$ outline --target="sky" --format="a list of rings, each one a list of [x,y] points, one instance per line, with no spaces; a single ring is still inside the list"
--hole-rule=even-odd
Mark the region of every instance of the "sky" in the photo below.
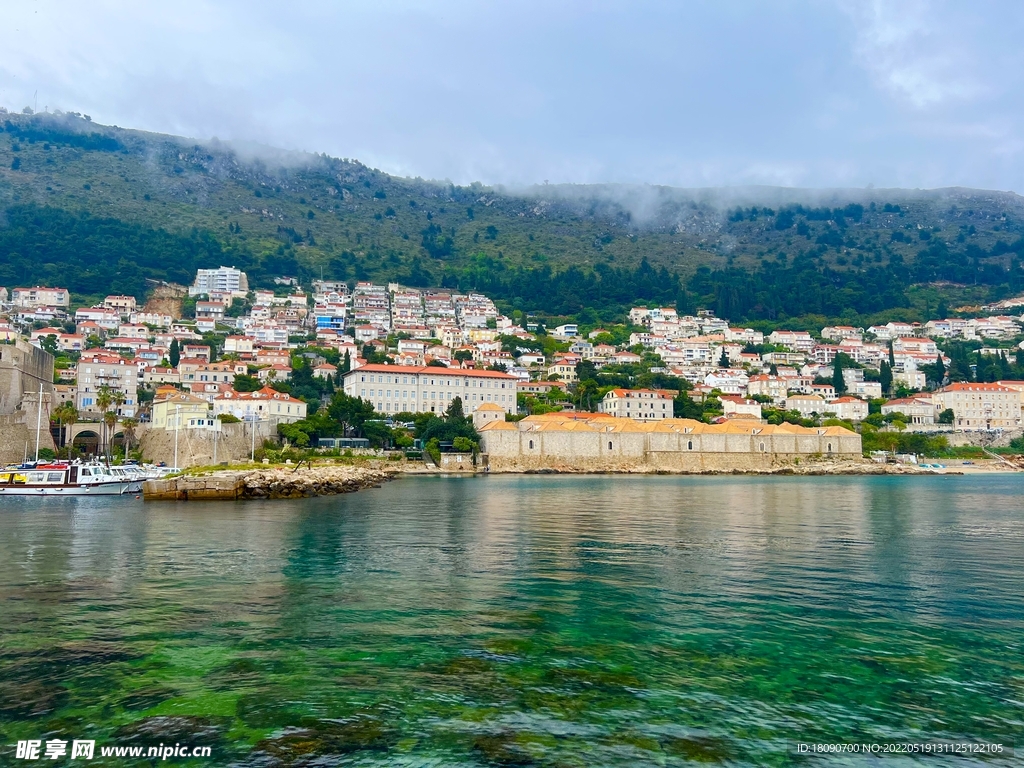
[[[526,0],[488,2],[393,0],[294,2],[180,0],[176,2],[25,0],[5,7],[0,32],[0,106],[83,112],[98,122],[204,139],[237,140],[356,159],[391,173],[465,183],[507,184],[620,182],[694,187],[762,184],[805,187],[972,187],[1024,192],[1024,2],[995,0],[956,3],[931,0],[620,1]]]

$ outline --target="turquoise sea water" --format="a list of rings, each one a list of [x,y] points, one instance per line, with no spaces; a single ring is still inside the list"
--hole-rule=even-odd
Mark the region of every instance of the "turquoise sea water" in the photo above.
[[[1004,477],[567,477],[405,478],[359,494],[301,501],[145,504],[131,500],[3,500],[0,510],[0,746],[0,764],[17,764],[13,744],[20,739],[94,739],[100,745],[209,744],[214,758],[164,763],[253,766],[338,765],[526,766],[880,764],[862,756],[819,758],[799,755],[795,742],[998,741],[1024,751],[1024,478]],[[896,757],[883,764],[966,764],[967,758]],[[972,758],[979,764],[1024,764],[1024,753]],[[102,765],[151,763],[97,758]]]

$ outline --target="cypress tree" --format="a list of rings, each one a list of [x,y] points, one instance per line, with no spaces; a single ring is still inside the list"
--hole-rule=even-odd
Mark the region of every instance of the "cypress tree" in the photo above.
[[[175,337],[172,341],[169,349],[168,358],[172,368],[177,368],[180,361],[180,348],[178,340]]]
[[[837,354],[834,360],[834,369],[832,379],[832,383],[837,395],[845,394],[846,390],[846,383],[843,374],[842,361],[840,355]]]
[[[891,394],[892,390],[892,384],[893,380],[892,369],[887,361],[882,361],[880,367],[879,378],[883,392],[887,395]]]

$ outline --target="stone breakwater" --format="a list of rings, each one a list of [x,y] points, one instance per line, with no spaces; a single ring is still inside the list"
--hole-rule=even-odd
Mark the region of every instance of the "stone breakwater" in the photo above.
[[[219,471],[204,475],[187,475],[164,479],[147,481],[142,488],[145,500],[229,500],[252,499],[290,499],[341,494],[379,486],[396,475],[396,471],[347,466],[315,466],[307,469],[279,468],[233,471]]]

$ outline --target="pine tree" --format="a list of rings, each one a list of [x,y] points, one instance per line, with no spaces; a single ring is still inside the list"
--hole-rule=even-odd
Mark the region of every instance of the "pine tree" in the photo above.
[[[178,340],[176,338],[172,340],[169,350],[168,357],[172,369],[178,367],[180,360],[180,348]]]
[[[723,346],[720,358],[718,363],[719,367],[723,368],[727,368],[731,365],[725,348]]]

